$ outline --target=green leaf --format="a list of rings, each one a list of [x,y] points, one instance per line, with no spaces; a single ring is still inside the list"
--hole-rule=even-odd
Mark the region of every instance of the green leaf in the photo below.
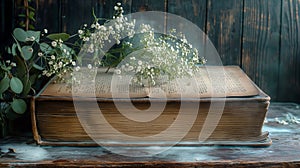
[[[13,91],[18,94],[22,92],[23,90],[23,85],[20,79],[16,77],[12,77],[10,81],[10,87],[12,90]]]
[[[10,47],[7,47],[7,52],[8,54],[12,54],[12,51]]]
[[[25,60],[29,60],[32,56],[33,54],[33,50],[31,46],[24,46],[23,45],[22,50],[24,57]]]
[[[33,31],[29,30],[28,32],[27,30],[27,36],[30,37],[34,37],[36,42],[39,42],[40,38],[40,33],[41,35],[40,31]]]
[[[12,50],[10,51],[12,51],[12,55],[14,56],[18,55],[16,54],[16,50],[17,46],[15,42],[12,46]]]
[[[22,99],[14,99],[11,105],[14,112],[16,112],[18,114],[22,114],[26,111],[27,107],[27,106],[26,102]]]
[[[57,40],[62,39],[60,40],[65,41],[69,39],[70,35],[66,33],[58,33],[54,34],[51,34],[46,37],[52,40]]]
[[[34,63],[33,66],[35,69],[39,70],[43,70],[44,68],[40,66],[39,65]]]
[[[9,87],[10,80],[7,76],[7,74],[0,82],[0,94],[1,94],[6,91]]]
[[[13,34],[15,38],[19,41],[24,42],[26,42],[27,34],[24,30],[20,28],[16,28],[15,30],[14,28]]]
[[[49,54],[50,53],[52,49],[51,46],[46,43],[41,43],[40,46],[41,51],[45,53],[45,54]]]
[[[26,96],[29,94],[31,87],[31,81],[28,79],[26,83],[24,84],[23,95]]]

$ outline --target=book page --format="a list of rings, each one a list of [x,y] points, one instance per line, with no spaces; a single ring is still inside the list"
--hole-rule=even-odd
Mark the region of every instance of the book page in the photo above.
[[[200,72],[193,77],[188,77],[176,79],[170,81],[163,77],[159,78],[161,84],[153,86],[144,86],[129,84],[131,78],[128,76],[121,76],[113,75],[113,70],[107,73],[102,70],[98,70],[98,74],[94,75],[87,74],[86,72],[80,75],[79,76],[81,83],[72,87],[72,86],[65,84],[50,84],[42,94],[42,95],[55,96],[77,96],[94,97],[113,98],[140,98],[144,97],[159,98],[184,98],[219,97],[241,97],[259,95],[259,90],[241,69],[237,66],[227,66],[223,67],[211,66],[200,67]]]
[[[200,71],[196,76],[189,78],[185,78],[173,80],[159,86],[151,87],[149,97],[158,98],[166,97],[171,98],[190,98],[213,97],[241,97],[258,95],[259,91],[253,83],[241,69],[237,66],[227,66],[223,67],[211,66],[200,67]]]
[[[113,76],[113,69],[106,73],[104,69],[99,69],[96,75],[92,73],[84,71],[80,73],[75,74],[75,78],[81,83],[74,84],[58,83],[53,83],[49,84],[42,94],[42,95],[47,96],[65,96],[69,97],[74,96],[93,97],[112,98],[112,97],[119,98],[134,98],[147,97],[149,92],[149,88],[132,85],[129,84],[130,77],[126,76],[118,77],[117,75]]]

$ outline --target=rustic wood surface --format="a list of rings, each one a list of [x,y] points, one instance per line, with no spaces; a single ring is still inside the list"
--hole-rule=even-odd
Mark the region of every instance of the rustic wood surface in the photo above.
[[[300,0],[289,0],[287,1],[283,1],[282,8],[282,21],[281,28],[282,34],[281,32],[280,56],[279,79],[278,94],[278,98],[280,101],[287,100],[289,101],[296,100],[300,101],[300,41],[299,43],[300,38],[300,34],[299,30],[300,26]]]
[[[185,147],[174,147],[162,153],[148,157],[132,157],[116,154],[101,147],[42,147],[34,144],[31,137],[15,138],[8,138],[0,140],[0,167],[80,167],[139,167],[143,166],[150,167],[238,167],[300,167],[300,133],[299,124],[288,122],[288,125],[279,124],[276,120],[280,121],[285,120],[287,115],[300,117],[300,105],[291,103],[271,103],[270,109],[268,113],[267,121],[263,129],[269,131],[273,144],[269,147],[231,147],[227,146]],[[131,147],[129,148],[122,148],[122,151],[128,154],[144,154],[158,149],[158,147]]]

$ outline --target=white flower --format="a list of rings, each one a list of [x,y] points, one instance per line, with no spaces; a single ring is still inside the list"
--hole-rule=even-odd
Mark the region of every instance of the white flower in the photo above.
[[[54,61],[55,57],[54,55],[53,55],[51,55],[51,59],[53,59]]]
[[[57,46],[57,42],[56,41],[52,41],[51,44],[54,48],[55,47]]]
[[[43,56],[43,53],[42,52],[38,52],[38,56],[41,56],[39,57]]]
[[[84,36],[83,41],[89,41],[89,37],[85,37]]]
[[[114,10],[118,11],[117,10],[120,8],[118,6],[114,6]]]
[[[79,71],[80,69],[80,67],[78,65],[75,69],[75,71]]]
[[[142,61],[140,59],[138,62],[138,65],[142,65]]]
[[[47,34],[48,32],[48,30],[46,29],[44,29],[44,33]]]
[[[78,30],[78,34],[81,34],[79,35],[83,34],[83,30]]]
[[[120,75],[121,74],[121,70],[120,69],[116,69],[115,72],[116,74]]]
[[[6,63],[9,64],[10,62],[10,60],[6,60]]]
[[[16,67],[16,63],[12,62],[10,65],[13,67]]]
[[[88,69],[92,69],[92,65],[90,64],[88,64]]]
[[[42,73],[42,75],[46,75],[48,71],[46,70],[45,69]]]
[[[76,64],[76,62],[74,61],[72,61],[72,65],[75,66]]]
[[[68,51],[65,49],[63,49],[63,52],[66,53]]]
[[[129,66],[128,69],[130,71],[132,71],[134,69],[133,66]]]
[[[58,66],[59,64],[59,68],[61,68],[63,64],[62,62],[59,62]]]
[[[121,3],[119,2],[116,4],[119,6],[121,6]]]
[[[53,64],[53,61],[49,61],[48,64],[51,65]]]
[[[87,24],[84,24],[84,27],[87,27]]]

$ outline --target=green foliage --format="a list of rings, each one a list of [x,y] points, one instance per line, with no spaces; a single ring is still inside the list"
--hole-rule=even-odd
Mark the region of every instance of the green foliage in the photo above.
[[[74,51],[62,42],[69,39],[70,35],[63,33],[51,34],[46,36],[39,31],[25,30],[21,28],[15,28],[13,32],[13,36],[14,41],[12,45],[7,47],[7,53],[0,55],[0,102],[5,106],[1,106],[0,110],[1,116],[0,115],[1,122],[5,121],[4,117],[17,116],[24,113],[27,109],[26,99],[38,92],[35,90],[40,90],[43,86],[42,84],[49,80],[53,75],[57,75],[63,72],[67,72],[66,69],[70,69],[69,65],[72,63]],[[62,65],[59,68],[58,65]]]
[[[51,34],[46,37],[52,40],[59,40],[59,39],[63,41],[67,41],[70,37],[70,35],[65,33],[58,33],[54,34]]]

